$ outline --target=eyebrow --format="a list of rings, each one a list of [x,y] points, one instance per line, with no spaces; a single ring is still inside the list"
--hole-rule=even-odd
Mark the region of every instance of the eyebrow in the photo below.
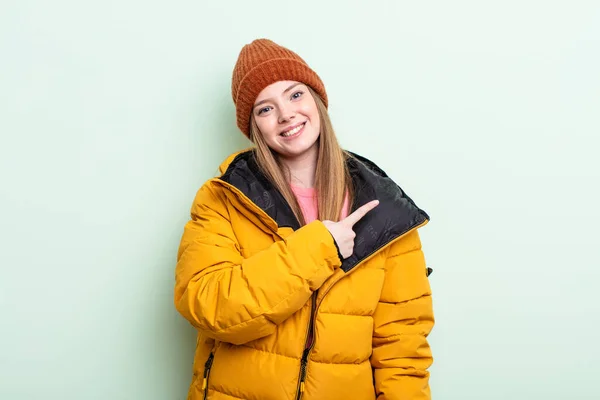
[[[283,91],[283,93],[285,93],[289,91],[295,87],[301,84],[301,82],[296,82]],[[264,99],[254,104],[253,109],[262,104],[272,99]]]

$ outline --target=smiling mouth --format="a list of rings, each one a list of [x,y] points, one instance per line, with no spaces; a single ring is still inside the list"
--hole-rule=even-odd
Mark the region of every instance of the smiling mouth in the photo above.
[[[292,129],[281,133],[280,136],[287,137],[288,137],[292,136],[296,134],[305,126],[306,122],[303,123]]]

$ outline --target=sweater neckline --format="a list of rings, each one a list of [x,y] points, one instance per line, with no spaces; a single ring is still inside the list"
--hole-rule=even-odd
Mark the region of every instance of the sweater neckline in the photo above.
[[[296,196],[304,197],[309,198],[314,198],[316,195],[316,190],[313,186],[313,188],[307,188],[301,187],[291,184],[290,185],[292,190]]]

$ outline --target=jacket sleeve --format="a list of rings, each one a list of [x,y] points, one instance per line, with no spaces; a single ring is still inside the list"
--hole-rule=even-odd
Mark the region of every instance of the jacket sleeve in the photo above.
[[[433,361],[427,338],[434,324],[430,286],[426,270],[425,260],[417,230],[413,230],[403,238],[391,245],[386,262],[386,273],[381,297],[374,315],[373,353],[370,359],[373,367],[377,400],[427,400],[431,398],[429,386],[429,374],[427,370]]]
[[[302,307],[308,300],[313,292],[341,265],[332,236],[321,222],[316,221],[305,226],[260,252],[248,258],[243,258],[224,201],[205,184],[198,193],[192,207],[191,220],[186,224],[177,256],[175,292],[175,307],[185,318],[205,335],[214,339],[235,344],[242,344],[272,334],[276,326]]]

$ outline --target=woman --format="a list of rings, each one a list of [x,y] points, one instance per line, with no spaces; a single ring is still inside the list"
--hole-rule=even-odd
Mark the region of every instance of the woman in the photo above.
[[[297,54],[266,39],[258,39],[242,48],[233,73],[232,90],[239,129],[251,139],[256,147],[230,156],[220,167],[221,175],[205,183],[197,194],[181,241],[176,269],[175,303],[179,312],[199,331],[188,399],[231,400],[235,399],[264,400],[302,399],[349,400],[430,399],[427,369],[433,361],[426,338],[434,324],[428,274],[417,229],[427,223],[429,218],[376,164],[340,148],[327,113],[327,96],[321,79]]]

